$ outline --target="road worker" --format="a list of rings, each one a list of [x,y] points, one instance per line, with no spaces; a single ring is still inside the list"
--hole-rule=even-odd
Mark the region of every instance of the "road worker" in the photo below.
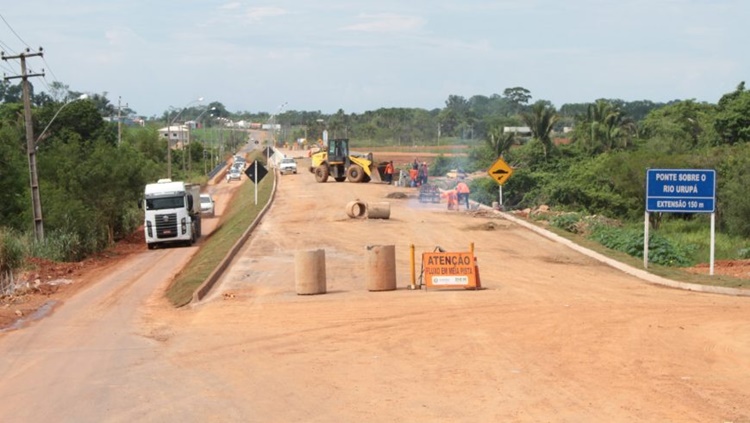
[[[468,186],[463,179],[460,179],[456,186],[455,190],[457,194],[457,199],[458,205],[465,204],[466,209],[469,210],[469,198],[470,190]]]

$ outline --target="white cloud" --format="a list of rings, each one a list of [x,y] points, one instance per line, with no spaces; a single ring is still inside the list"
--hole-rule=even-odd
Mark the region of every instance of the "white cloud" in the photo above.
[[[227,3],[219,7],[220,10],[235,10],[241,7],[241,3],[239,2],[229,2],[231,3]]]
[[[425,22],[424,18],[392,14],[369,14],[359,16],[359,19],[364,20],[364,22],[346,26],[341,29],[351,31],[374,32],[406,32],[418,30],[424,26]]]
[[[252,7],[254,8],[249,8],[245,16],[254,21],[258,21],[264,19],[264,18],[280,16],[287,14],[287,10],[277,7]]]

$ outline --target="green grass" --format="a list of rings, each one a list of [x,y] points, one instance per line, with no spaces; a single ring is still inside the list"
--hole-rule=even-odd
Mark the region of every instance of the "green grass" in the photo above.
[[[658,265],[650,263],[647,271],[653,274],[669,279],[677,281],[711,286],[715,286],[735,288],[750,288],[750,281],[721,275],[696,274],[688,272],[681,268]],[[536,220],[529,220],[529,221],[579,245],[636,268],[643,269],[643,259],[607,248],[598,243],[583,236],[571,233]],[[701,262],[709,262],[708,254]],[[705,230],[708,233],[710,229]]]
[[[179,307],[187,304],[191,301],[193,294],[203,283],[228,253],[232,247],[255,219],[269,200],[273,186],[275,174],[270,172],[258,185],[258,204],[254,205],[254,184],[248,180],[241,186],[230,201],[217,229],[207,238],[203,240],[200,248],[187,265],[177,276],[167,291],[167,297],[173,305]],[[249,157],[250,162],[255,157]]]
[[[695,262],[708,262],[710,257],[710,215],[701,215],[690,220],[672,219],[665,220],[656,232],[678,244],[691,247],[691,259]],[[750,240],[720,232],[715,232],[715,256],[716,260],[725,259],[735,260],[743,258],[742,251],[750,247]]]

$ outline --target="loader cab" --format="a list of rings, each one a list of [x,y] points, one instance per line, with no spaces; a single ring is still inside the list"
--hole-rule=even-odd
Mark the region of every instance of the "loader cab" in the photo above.
[[[330,164],[334,164],[347,163],[349,156],[348,139],[331,139],[328,143],[328,161]]]

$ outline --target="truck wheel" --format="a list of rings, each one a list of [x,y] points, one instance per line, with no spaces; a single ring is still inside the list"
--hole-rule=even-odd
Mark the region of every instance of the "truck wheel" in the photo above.
[[[327,165],[319,165],[315,170],[315,177],[317,182],[322,183],[327,182],[327,181],[329,174],[329,170]]]
[[[363,169],[358,165],[353,164],[347,169],[346,174],[349,181],[352,182],[358,183],[363,181],[365,175]]]
[[[152,250],[156,248],[156,244],[154,243],[148,243],[147,246],[149,250]]]

